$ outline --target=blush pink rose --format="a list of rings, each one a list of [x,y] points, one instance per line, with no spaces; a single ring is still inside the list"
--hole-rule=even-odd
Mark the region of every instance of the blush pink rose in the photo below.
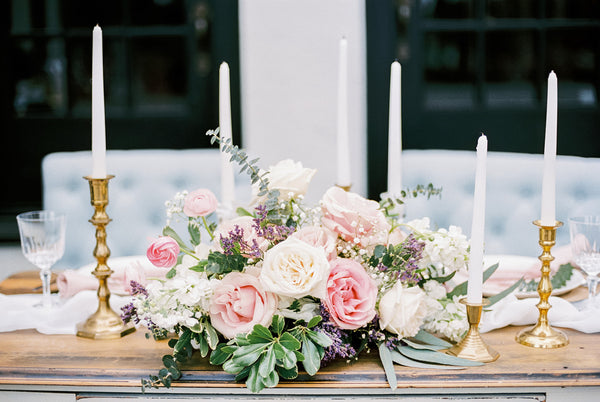
[[[331,270],[327,281],[325,303],[333,322],[343,329],[353,330],[364,326],[374,318],[376,313],[375,308],[377,293],[377,287],[365,270],[358,262],[348,259],[339,258],[331,262]]]
[[[321,206],[323,214],[322,221],[323,226],[335,232],[346,241],[365,247],[386,242],[388,234],[391,228],[377,202],[365,198],[355,193],[345,191],[338,187],[331,187],[324,195],[321,201]]]
[[[191,192],[185,197],[183,211],[188,217],[195,217],[206,216],[215,211],[218,205],[218,201],[214,193],[207,189],[198,189]]]
[[[326,257],[330,261],[337,258],[337,251],[336,247],[337,235],[329,229],[318,226],[307,226],[298,230],[291,235],[291,237],[295,237],[304,242],[315,247],[322,248],[325,252]]]
[[[270,325],[277,306],[277,295],[263,290],[257,277],[248,273],[232,272],[224,277],[214,291],[211,304],[209,309],[211,322],[215,329],[229,339],[233,338],[237,335],[250,332],[257,323],[266,327]]]
[[[152,242],[152,243],[148,248],[146,254],[149,261],[156,267],[171,268],[176,265],[178,255],[180,251],[178,243],[172,238],[168,236],[162,236]]]

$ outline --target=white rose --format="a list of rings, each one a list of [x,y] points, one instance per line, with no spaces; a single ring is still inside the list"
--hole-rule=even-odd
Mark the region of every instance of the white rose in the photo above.
[[[291,237],[266,251],[261,272],[259,278],[265,290],[284,296],[299,298],[309,295],[320,298],[324,296],[326,280],[330,271],[329,263],[322,248],[314,247],[298,239]]]
[[[309,184],[316,172],[315,169],[304,168],[301,162],[295,162],[290,159],[285,159],[270,167],[266,177],[269,182],[269,190],[279,190],[279,201],[288,201],[301,195],[305,195]],[[255,197],[255,201],[259,201],[256,197],[259,191],[257,183],[253,187],[253,193]]]
[[[380,327],[390,332],[398,335],[402,337],[410,337],[416,335],[420,328],[429,310],[426,305],[426,294],[418,287],[404,288],[400,282],[397,282],[391,289],[382,296],[379,305]]]

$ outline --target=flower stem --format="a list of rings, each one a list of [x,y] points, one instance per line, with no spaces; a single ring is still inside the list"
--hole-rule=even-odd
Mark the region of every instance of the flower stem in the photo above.
[[[209,225],[205,217],[206,216],[202,216],[203,223],[212,241],[214,240],[214,234],[211,230]]]

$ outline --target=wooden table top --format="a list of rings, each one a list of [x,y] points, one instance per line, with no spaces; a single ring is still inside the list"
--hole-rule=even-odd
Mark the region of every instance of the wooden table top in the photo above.
[[[141,379],[157,373],[162,366],[161,357],[171,352],[166,342],[145,338],[145,329],[141,329],[118,340],[92,340],[71,335],[44,335],[30,329],[0,334],[0,386],[55,386],[72,387],[99,386],[140,388]],[[517,344],[514,339],[519,327],[507,327],[483,335],[484,340],[501,354],[497,361],[478,367],[456,370],[414,369],[395,365],[399,388],[474,388],[600,386],[600,334],[586,334],[566,329],[570,342],[568,346],[556,349],[536,349]],[[313,378],[303,373],[294,381],[282,381],[278,387],[311,388],[388,388],[387,382],[376,352],[362,356],[358,362],[350,363],[339,361],[323,368]],[[244,383],[236,383],[233,376],[195,355],[194,359],[183,368],[183,378],[173,384],[173,388],[242,388]]]

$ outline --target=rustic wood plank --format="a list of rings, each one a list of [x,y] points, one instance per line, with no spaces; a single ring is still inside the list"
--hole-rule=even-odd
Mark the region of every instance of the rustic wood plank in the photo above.
[[[156,373],[161,366],[161,355],[171,352],[166,342],[145,339],[143,329],[118,340],[91,340],[68,335],[43,335],[31,330],[0,333],[0,384],[139,387],[140,379]],[[600,336],[567,330],[571,343],[565,348],[546,350],[529,348],[516,343],[514,337],[519,328],[510,327],[484,334],[484,339],[500,353],[500,359],[484,366],[452,371],[427,369],[415,369],[397,366],[398,388],[517,387],[580,386],[600,386]],[[321,369],[314,378],[302,373],[296,381],[281,382],[280,387],[313,388],[384,388],[388,386],[376,353],[366,354],[357,362],[349,364],[339,361]],[[185,366],[182,380],[173,384],[174,388],[196,388],[200,387],[221,388],[234,388],[244,386],[233,381],[233,376],[224,372],[218,367],[210,366],[206,360],[197,357]]]
[[[15,273],[4,280],[5,281],[0,282],[0,292],[7,295],[33,293],[42,293],[42,283],[40,277],[40,271],[31,270],[29,271],[23,271]],[[56,283],[57,273],[52,272],[51,277],[51,293],[59,292]]]

